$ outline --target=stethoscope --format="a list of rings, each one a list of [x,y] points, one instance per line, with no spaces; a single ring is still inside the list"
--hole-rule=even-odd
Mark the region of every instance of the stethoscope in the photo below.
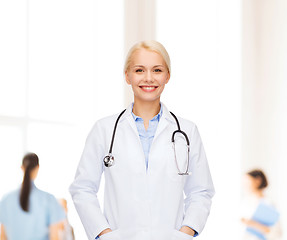
[[[180,125],[178,120],[176,116],[171,112],[170,111],[171,114],[174,118],[177,124],[177,128],[179,128],[173,132],[171,140],[173,145],[174,152],[174,156],[176,165],[178,172],[179,175],[188,175],[192,174],[188,172],[189,166],[189,161],[190,143],[188,137],[186,133],[180,129]],[[187,146],[187,164],[186,170],[185,172],[181,172],[179,168],[178,162],[176,157],[175,140],[175,136],[177,133],[182,134],[185,138]],[[113,154],[112,156],[112,151],[114,140],[118,122],[121,117],[126,110],[125,108],[119,115],[115,123],[112,136],[110,147],[108,155],[104,157],[103,161],[105,166],[108,167],[110,167],[114,165],[115,160]]]

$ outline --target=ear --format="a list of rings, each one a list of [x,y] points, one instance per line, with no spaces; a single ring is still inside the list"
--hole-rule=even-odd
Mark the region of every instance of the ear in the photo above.
[[[24,166],[22,164],[21,167],[22,171],[25,171]]]
[[[131,85],[131,82],[129,78],[128,73],[129,72],[125,71],[125,79],[127,83],[127,84]]]

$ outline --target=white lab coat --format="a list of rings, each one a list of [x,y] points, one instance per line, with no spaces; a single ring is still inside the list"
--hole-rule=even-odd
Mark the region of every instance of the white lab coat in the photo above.
[[[189,176],[178,176],[171,140],[172,133],[177,129],[175,120],[166,107],[162,103],[163,111],[154,138],[149,155],[148,169],[146,169],[144,153],[135,122],[131,113],[133,105],[130,105],[120,119],[117,128],[113,148],[113,154],[115,158],[115,165],[107,169],[103,164],[103,159],[109,150],[114,124],[119,114],[97,121],[89,135],[80,161],[74,181],[70,187],[70,192],[77,210],[89,239],[94,240],[97,235],[106,228],[112,228],[112,232],[102,235],[99,239],[106,240],[190,240],[194,237],[178,231],[184,225],[191,227],[200,234],[203,229],[210,211],[211,199],[215,193],[204,149],[196,125],[191,122],[178,117],[181,128],[188,136],[190,141],[190,163],[189,170],[193,173]],[[104,171],[105,179],[104,213],[102,213],[97,197],[101,176]],[[177,159],[182,170],[185,171],[186,157],[186,151],[178,152]],[[182,148],[185,144],[184,137],[178,134],[177,149]]]

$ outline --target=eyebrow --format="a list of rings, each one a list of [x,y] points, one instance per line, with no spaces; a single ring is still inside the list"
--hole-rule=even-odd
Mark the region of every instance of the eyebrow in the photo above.
[[[136,65],[132,66],[133,68],[140,67],[145,67],[142,65]]]
[[[131,67],[135,68],[137,67],[141,67],[145,68],[145,66],[141,65],[135,65]],[[164,65],[157,65],[153,66],[153,68],[160,67],[164,67]]]

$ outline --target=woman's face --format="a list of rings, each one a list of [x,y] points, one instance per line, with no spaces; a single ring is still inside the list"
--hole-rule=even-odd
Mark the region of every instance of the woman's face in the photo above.
[[[134,52],[131,58],[131,63],[128,69],[125,74],[126,82],[131,85],[133,90],[134,94],[135,101],[147,102],[158,101],[163,90],[164,90],[165,84],[169,81],[170,75],[167,68],[164,60],[161,55],[155,52],[144,49],[139,49]]]
[[[245,186],[246,186],[248,191],[251,192],[257,192],[258,190],[258,188],[261,182],[261,180],[250,176],[247,174],[244,179]]]

